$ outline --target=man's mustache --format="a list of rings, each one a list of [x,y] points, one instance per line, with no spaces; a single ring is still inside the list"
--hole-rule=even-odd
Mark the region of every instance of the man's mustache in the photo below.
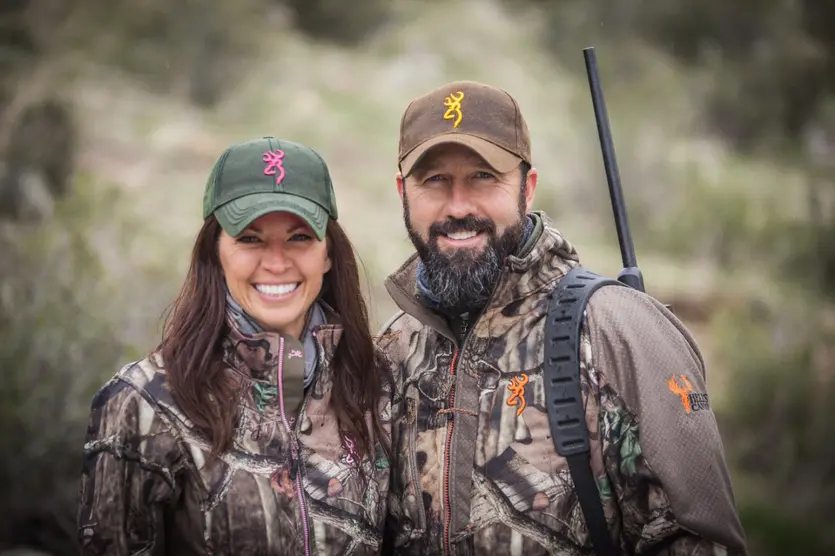
[[[429,238],[431,242],[441,235],[448,235],[452,233],[467,232],[486,232],[494,236],[496,229],[492,220],[484,218],[479,218],[470,216],[462,219],[448,219],[442,222],[437,222],[431,225],[429,231]]]

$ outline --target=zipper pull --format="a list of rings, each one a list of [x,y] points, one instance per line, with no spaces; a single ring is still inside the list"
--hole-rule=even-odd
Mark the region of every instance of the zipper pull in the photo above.
[[[291,480],[295,481],[298,470],[298,459],[294,457],[291,457],[290,478]]]
[[[463,313],[459,316],[460,321],[459,327],[460,335],[461,339],[465,338],[469,330],[470,324],[470,316],[469,312]]]

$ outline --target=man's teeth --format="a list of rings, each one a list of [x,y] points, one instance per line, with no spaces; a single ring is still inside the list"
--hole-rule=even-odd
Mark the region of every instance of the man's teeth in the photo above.
[[[454,240],[465,240],[473,237],[477,235],[477,232],[473,231],[466,231],[464,232],[460,232],[447,234],[447,238],[448,237]]]
[[[285,295],[295,290],[299,285],[299,283],[294,283],[290,284],[273,285],[257,284],[255,287],[258,291],[266,295]]]

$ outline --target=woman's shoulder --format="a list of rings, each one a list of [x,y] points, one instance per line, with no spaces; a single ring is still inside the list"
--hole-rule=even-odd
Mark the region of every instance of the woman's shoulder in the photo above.
[[[120,406],[127,403],[147,405],[148,403],[143,396],[144,385],[150,381],[142,379],[142,367],[146,366],[150,356],[139,360],[133,361],[122,365],[99,386],[92,397],[92,411],[106,407]]]
[[[95,419],[96,414],[105,415],[111,421],[118,421],[129,427],[140,427],[149,422],[158,420],[166,424],[171,424],[172,418],[176,420],[180,415],[167,384],[166,375],[161,356],[157,353],[152,353],[143,358],[123,365],[97,390],[92,399],[91,410]]]
[[[143,446],[143,456],[149,461],[175,461],[181,459],[185,452],[170,413],[166,408],[166,398],[170,401],[170,395],[160,394],[165,389],[163,373],[152,355],[140,360],[125,364],[100,387],[92,397],[85,449],[94,453],[108,450],[117,455],[126,454]]]
[[[122,365],[98,391],[95,395],[104,399],[116,401],[120,399],[135,398],[143,400],[151,405],[155,405],[154,398],[158,397],[158,390],[165,388],[166,377],[161,357],[156,353],[151,353],[145,357]]]

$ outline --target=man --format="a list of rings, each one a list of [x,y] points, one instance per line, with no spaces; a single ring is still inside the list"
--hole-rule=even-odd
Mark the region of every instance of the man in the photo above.
[[[566,460],[557,454],[550,432],[543,383],[543,335],[550,295],[568,270],[579,265],[578,254],[543,212],[531,212],[539,174],[532,166],[528,127],[516,101],[504,91],[474,82],[453,82],[412,100],[401,119],[397,189],[403,202],[406,230],[417,252],[386,280],[386,288],[401,310],[382,330],[378,340],[391,364],[399,392],[392,423],[394,455],[387,544],[395,554],[489,554],[494,555],[591,554],[591,540]],[[673,314],[652,297],[627,287],[609,286],[598,289],[589,301],[580,339],[581,382],[591,443],[590,463],[612,541],[621,554],[688,555],[747,554],[715,418],[707,403],[704,362],[693,338]]]

